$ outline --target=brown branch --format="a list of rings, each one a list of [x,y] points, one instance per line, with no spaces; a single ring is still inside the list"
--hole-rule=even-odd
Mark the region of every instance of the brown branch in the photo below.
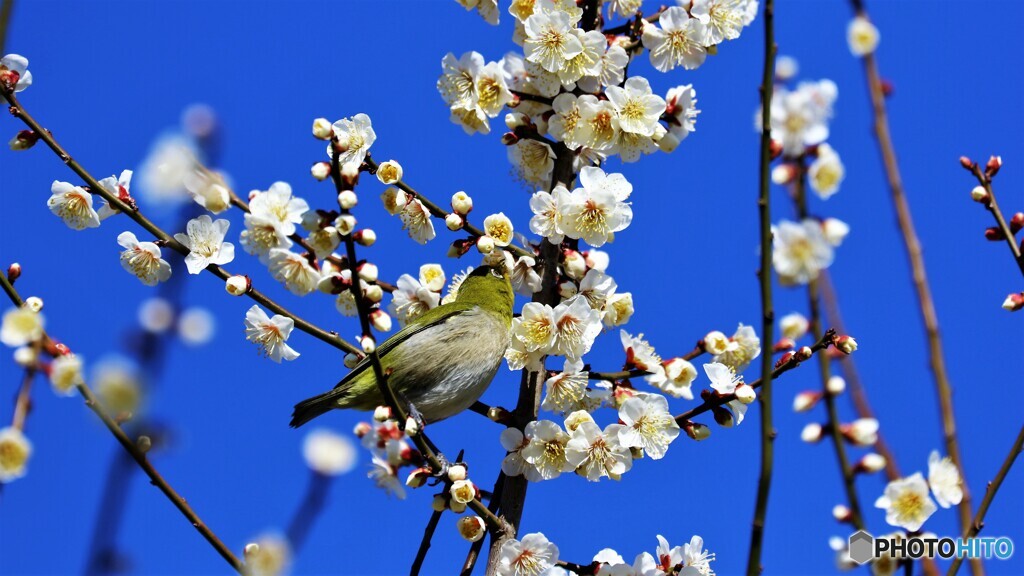
[[[929,363],[934,379],[938,399],[946,451],[959,472],[963,486],[963,498],[959,506],[960,525],[963,530],[969,525],[971,514],[970,495],[958,441],[952,395],[952,389],[946,366],[938,319],[930,286],[928,280],[920,241],[916,232],[910,207],[904,189],[888,121],[883,84],[874,52],[862,57],[874,116],[874,130],[904,245],[911,265],[913,282],[927,338]],[[982,574],[984,570],[980,559],[972,559],[972,572],[977,575]],[[867,17],[863,3],[854,3],[854,7],[861,16]]]
[[[144,450],[139,447],[111,417],[104,409],[85,382],[76,385],[76,389],[83,398],[87,406],[96,414],[125,450],[146,474],[150,479],[151,483],[161,491],[189,521],[204,538],[237,573],[242,574],[244,569],[243,563],[233,554],[228,546],[204,523],[187,502],[162,476],[149,461]],[[24,302],[4,275],[0,274],[0,284],[11,300],[17,306],[21,306]],[[49,341],[49,336],[44,333],[42,342]]]
[[[506,474],[500,471],[493,487],[488,507],[491,512],[498,514],[500,510],[500,503],[506,480]],[[480,552],[484,543],[484,539],[482,538],[472,544],[463,565],[460,576],[471,576]]]
[[[996,494],[1009,471],[1013,465],[1017,457],[1024,449],[1024,426],[1022,426],[1011,449],[993,480],[988,483],[985,494],[980,503],[978,510],[969,526],[964,532],[962,537],[964,540],[975,537],[982,529],[984,525],[984,518]],[[962,556],[954,559],[954,560],[946,576],[955,576],[963,560]]]
[[[431,541],[444,510],[435,510],[432,513],[425,529],[422,541],[410,570],[410,576],[417,576],[419,574],[428,551],[431,546]]]
[[[763,75],[760,88],[761,104],[761,125],[759,171],[759,196],[757,201],[760,223],[760,264],[758,272],[760,289],[762,320],[762,341],[769,343],[773,341],[774,317],[772,294],[772,247],[773,235],[771,227],[770,199],[771,127],[771,106],[774,84],[775,57],[778,49],[774,37],[774,0],[765,0],[763,15],[765,34]],[[765,349],[761,355],[761,372],[762,390],[758,397],[761,408],[761,427],[760,432],[761,458],[747,567],[747,576],[757,576],[764,570],[761,563],[765,523],[773,469],[775,431],[772,422],[772,355]]]
[[[14,0],[0,0],[0,56],[5,55],[6,40],[12,15],[14,3]]]
[[[617,35],[631,32],[634,28],[636,22],[635,18],[629,20],[625,23],[614,27],[604,29],[603,31],[605,35]],[[657,22],[660,18],[661,14],[667,9],[664,5],[658,9],[658,10],[648,17],[643,19],[650,23]]]
[[[439,206],[414,189],[404,181],[400,180],[393,185],[410,195],[419,201],[434,217],[444,220],[450,213]],[[512,253],[514,256],[523,256],[536,257],[534,253],[514,245],[510,245],[505,247],[497,247]],[[467,221],[466,221],[462,229],[476,237],[480,237],[485,235],[484,231]],[[380,165],[368,154],[365,159],[365,163],[370,173],[375,173]],[[337,170],[332,168],[332,178]]]
[[[33,352],[36,357],[32,364],[25,368],[22,382],[15,403],[11,426],[20,431],[24,431],[26,422],[28,415],[32,408],[31,392],[34,380],[38,372],[39,363],[38,357],[41,353],[41,341],[36,343],[32,346]]]
[[[122,212],[167,246],[184,256],[188,255],[189,250],[167,233],[143,215],[140,211],[104,189],[95,178],[67,153],[48,130],[44,129],[24,108],[13,93],[6,92],[2,95],[11,103],[10,110],[11,114],[23,122],[40,137],[57,156],[89,186],[91,192],[100,195],[114,208]],[[296,328],[328,344],[346,352],[360,354],[360,350],[334,333],[322,329],[290,312],[274,301],[252,287],[246,294],[256,302],[275,313],[293,319]],[[233,275],[222,267],[212,264],[205,269],[222,280],[226,280]]]
[[[992,185],[992,175],[982,171],[978,164],[963,157],[960,163],[975,176],[981,186],[985,189],[987,196],[983,202],[986,208],[992,215],[996,222],[1001,234],[1005,238],[1015,262],[1024,276],[1024,255],[1016,240],[1016,236],[1007,222],[997,202]]]

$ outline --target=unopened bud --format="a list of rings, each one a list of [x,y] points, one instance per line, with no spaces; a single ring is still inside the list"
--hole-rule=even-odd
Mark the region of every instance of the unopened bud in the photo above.
[[[358,180],[360,170],[360,165],[354,162],[349,162],[341,166],[341,178],[344,183],[353,188]]]
[[[407,477],[405,484],[411,488],[418,488],[423,486],[431,476],[431,470],[425,467],[421,467],[413,470]]]
[[[505,123],[508,129],[514,131],[514,130],[523,126],[527,126],[531,124],[529,116],[520,112],[511,112],[506,114],[505,119]]]
[[[774,366],[777,369],[789,363],[794,357],[796,353],[791,351],[782,355],[776,362]]]
[[[357,221],[353,215],[349,214],[343,214],[336,218],[334,224],[340,235],[345,236],[351,234],[355,228]]]
[[[500,139],[501,143],[506,146],[510,146],[514,145],[519,141],[519,137],[512,132],[503,133]]]
[[[971,196],[972,200],[980,203],[987,204],[990,198],[988,192],[984,186],[978,185],[973,188],[971,192]]]
[[[127,410],[123,410],[115,415],[115,421],[118,425],[122,425],[126,423],[131,421],[134,416],[132,412]]]
[[[337,201],[339,206],[344,210],[348,210],[354,207],[358,204],[358,198],[356,194],[353,190],[344,190],[338,194]]]
[[[713,407],[712,410],[715,421],[720,425],[727,428],[734,426],[735,422],[731,413],[726,409],[719,407]]]
[[[805,391],[797,394],[794,399],[793,406],[793,410],[796,412],[805,412],[811,409],[819,402],[822,397],[821,392]]]
[[[369,317],[372,327],[380,332],[387,332],[391,330],[392,326],[392,320],[388,313],[380,309],[378,309],[371,312]]]
[[[460,514],[466,511],[467,505],[463,503],[452,500],[448,504],[449,509],[454,513]]]
[[[823,428],[820,424],[814,423],[809,423],[801,430],[801,440],[808,443],[815,443],[821,440],[823,436]]]
[[[990,241],[1000,241],[1005,239],[1006,237],[1001,228],[997,227],[990,227],[986,229],[984,234],[986,239]]]
[[[436,512],[443,512],[447,507],[447,500],[442,494],[438,494],[433,497],[432,503],[432,509]]]
[[[323,140],[330,140],[334,134],[333,127],[330,121],[325,118],[318,118],[314,120],[312,127],[312,133],[315,138]]]
[[[838,350],[847,355],[851,354],[859,348],[856,341],[853,337],[846,335],[838,337],[835,341],[835,345]]]
[[[364,262],[357,267],[358,276],[363,280],[367,282],[375,282],[378,278],[378,269],[376,265],[368,262]]]
[[[150,450],[152,446],[152,441],[150,437],[146,435],[142,435],[137,438],[136,442],[136,446],[141,453],[145,454]]]
[[[466,479],[461,479],[463,480],[454,481],[449,491],[453,501],[463,504],[467,504],[475,499],[476,489],[472,482]]]
[[[226,280],[225,287],[227,293],[233,296],[239,296],[243,295],[251,289],[251,280],[248,276],[240,275],[233,275]]]
[[[781,142],[773,139],[770,142],[769,150],[771,155],[771,159],[775,159],[779,157],[783,152],[783,146]]]
[[[367,422],[358,422],[353,429],[353,434],[358,438],[362,438],[371,432],[373,429],[372,425]]]
[[[26,298],[24,302],[24,306],[28,309],[34,312],[38,312],[42,310],[44,304],[42,299],[35,296],[31,296]]]
[[[376,233],[371,229],[363,229],[353,233],[353,240],[360,245],[368,247],[373,245],[376,240]]]
[[[833,397],[841,394],[845,391],[846,385],[846,381],[840,376],[836,375],[831,377],[827,380],[826,389]]]
[[[995,176],[998,172],[1002,165],[1002,161],[1001,156],[996,156],[991,156],[986,165],[986,174],[990,177]]]
[[[1009,294],[1002,304],[1002,308],[1010,312],[1021,310],[1024,306],[1024,292],[1016,293]]]
[[[782,163],[775,167],[771,173],[771,179],[774,184],[779,185],[785,185],[793,181],[797,175],[797,170],[795,166],[788,163]]]
[[[494,241],[490,236],[484,235],[477,239],[476,246],[479,252],[483,254],[487,254],[491,252],[494,248]]]
[[[389,160],[379,164],[376,174],[378,180],[385,185],[390,185],[395,183],[402,179],[403,174],[403,170],[400,164],[394,160]]]
[[[38,354],[36,350],[33,346],[23,346],[15,349],[13,356],[15,363],[23,367],[34,366],[38,358]]]
[[[244,550],[244,556],[247,558],[252,558],[256,556],[260,551],[260,547],[258,543],[253,542],[245,545]]]
[[[467,478],[467,469],[465,465],[461,464],[456,464],[449,467],[448,472],[448,477],[452,482],[456,482]]]
[[[22,271],[22,266],[18,263],[13,263],[8,267],[7,274],[7,278],[9,282],[13,284],[21,275]]]
[[[795,351],[795,355],[794,357],[797,362],[802,362],[810,358],[813,354],[813,350],[808,346],[804,346]]]
[[[882,78],[880,83],[881,85],[881,92],[884,97],[889,97],[893,94],[895,90],[894,83],[889,79]]]
[[[692,423],[692,422],[683,427],[689,437],[697,441],[701,441],[708,438],[711,434],[711,430],[708,426],[698,423]]]
[[[558,292],[560,297],[564,300],[571,298],[578,293],[578,288],[575,282],[569,280],[561,282],[558,286]]]
[[[363,335],[360,340],[360,346],[364,353],[369,354],[376,350],[376,345],[375,341],[373,337],[369,335]]]
[[[844,436],[850,443],[861,446],[869,446],[877,443],[879,424],[875,418],[861,418],[849,423],[841,426],[840,430]]]
[[[832,511],[833,517],[839,522],[844,523],[850,521],[852,517],[852,513],[850,509],[846,506],[841,504],[837,504]]]
[[[744,384],[739,384],[735,389],[735,395],[737,400],[743,404],[751,404],[756,398],[756,391],[750,385]]]
[[[461,215],[466,215],[472,210],[473,206],[472,198],[464,191],[454,193],[451,199],[451,206],[455,212]]]
[[[1024,228],[1024,212],[1016,212],[1011,218],[1009,224],[1011,232],[1015,234]]]
[[[410,437],[416,436],[420,431],[420,426],[418,421],[413,416],[407,417],[404,429],[404,432]]]
[[[778,340],[773,346],[773,352],[779,352],[791,350],[795,347],[795,341],[790,338],[783,337]]]
[[[464,225],[463,217],[458,214],[453,212],[448,214],[445,219],[445,223],[447,228],[452,231],[457,231],[461,229]]]
[[[657,142],[658,147],[662,152],[671,153],[677,148],[680,143],[680,138],[671,132],[666,132]]]
[[[34,146],[39,139],[39,135],[31,130],[20,130],[9,142],[9,146],[12,151],[21,151],[26,150]]]
[[[318,162],[313,164],[310,170],[312,177],[318,181],[323,181],[330,177],[331,173],[331,165],[326,162]]]
[[[887,462],[884,456],[876,453],[868,453],[861,458],[859,462],[855,466],[855,470],[859,472],[868,473],[875,473],[880,471],[885,468]]]
[[[967,170],[972,170],[974,166],[974,162],[969,158],[965,156],[960,156],[959,161],[962,167]]]
[[[585,276],[587,269],[586,259],[576,250],[564,250],[563,268],[567,276],[576,280],[580,280]]]
[[[385,405],[381,405],[376,407],[373,414],[373,419],[378,422],[384,422],[390,419],[392,415],[392,411],[390,407]]]
[[[377,303],[381,301],[383,297],[383,291],[382,287],[376,284],[364,285],[362,292],[364,298],[371,303]]]
[[[486,532],[484,520],[478,516],[475,515],[471,516],[465,516],[460,518],[457,523],[458,533],[466,540],[472,542],[476,542],[480,540]]]

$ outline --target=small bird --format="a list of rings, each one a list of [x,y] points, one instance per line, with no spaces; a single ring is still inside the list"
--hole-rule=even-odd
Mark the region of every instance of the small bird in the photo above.
[[[454,301],[434,308],[417,317],[378,347],[377,352],[391,388],[402,398],[411,404],[426,423],[439,421],[463,411],[479,399],[497,372],[509,343],[509,332],[513,315],[514,296],[508,273],[496,267],[483,266],[473,270],[460,285]],[[333,409],[371,410],[386,403],[377,384],[371,361],[368,356],[362,360],[332,390],[298,403],[295,407],[290,425],[296,428]]]

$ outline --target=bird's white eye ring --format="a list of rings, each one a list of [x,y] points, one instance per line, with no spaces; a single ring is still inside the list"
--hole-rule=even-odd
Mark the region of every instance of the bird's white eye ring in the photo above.
[[[494,277],[498,278],[502,278],[503,276],[501,272],[497,269],[493,267],[490,271],[490,272]]]

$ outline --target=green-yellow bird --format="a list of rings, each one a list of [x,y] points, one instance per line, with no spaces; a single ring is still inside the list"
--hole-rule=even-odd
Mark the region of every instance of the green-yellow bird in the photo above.
[[[473,270],[462,282],[454,301],[427,311],[377,347],[377,351],[392,388],[413,405],[426,422],[436,422],[465,410],[483,394],[499,368],[508,345],[513,309],[514,296],[508,273],[493,267],[483,266]],[[369,357],[365,358],[330,391],[303,401],[295,406],[290,426],[297,427],[333,409],[371,410],[386,403],[380,392]]]

